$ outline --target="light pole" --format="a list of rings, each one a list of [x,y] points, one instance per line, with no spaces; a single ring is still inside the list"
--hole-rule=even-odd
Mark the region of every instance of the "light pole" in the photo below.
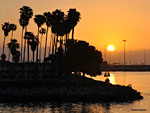
[[[125,48],[125,42],[128,40],[123,40],[124,44],[124,72],[125,70],[125,65],[126,61]]]

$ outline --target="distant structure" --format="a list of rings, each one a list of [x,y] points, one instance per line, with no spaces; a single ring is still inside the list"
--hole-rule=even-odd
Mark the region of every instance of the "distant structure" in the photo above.
[[[125,47],[125,42],[128,40],[123,40],[124,44],[124,71],[125,69],[126,60]]]

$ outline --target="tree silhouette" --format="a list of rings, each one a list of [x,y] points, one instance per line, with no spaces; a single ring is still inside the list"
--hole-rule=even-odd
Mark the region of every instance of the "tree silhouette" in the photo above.
[[[42,15],[35,15],[34,21],[37,25],[38,29],[38,33],[37,37],[39,41],[39,32],[40,34],[39,30],[42,24],[43,25],[44,24],[46,20],[44,16]],[[37,49],[36,58],[36,62],[38,62],[38,46],[37,44]]]
[[[28,50],[27,48],[28,51],[27,52],[28,60],[27,60],[29,64],[29,41],[35,38],[34,37],[34,36],[32,32],[26,32],[24,38],[26,41],[27,39]]]
[[[67,50],[67,46],[70,30],[71,32],[70,22],[68,17],[66,17],[64,23],[63,30],[64,28],[65,40],[65,55]]]
[[[14,55],[13,59],[15,63],[18,63],[20,58],[20,51],[16,51],[15,55]]]
[[[27,26],[29,22],[29,19],[32,18],[33,14],[33,10],[31,8],[27,6],[22,6],[24,7],[20,8],[20,17],[19,22],[22,27],[22,32],[21,45],[21,63],[22,61],[22,56],[23,42],[23,34],[24,28],[26,28],[25,32],[27,32]],[[26,45],[26,41],[25,39],[24,46],[24,50],[23,63],[25,60],[25,55]]]
[[[13,38],[13,32],[16,31],[17,27],[15,24],[10,24],[10,31],[12,31],[11,38],[12,40]],[[9,62],[10,55],[10,51],[9,49],[8,60]],[[10,41],[11,41],[11,40],[10,39]]]
[[[22,59],[23,55],[22,57],[23,51],[23,37],[25,25],[26,27],[28,25],[28,21],[22,18],[21,19],[20,17],[19,22],[22,27],[22,31],[21,42],[21,63],[23,61]]]
[[[40,32],[41,36],[40,45],[40,49],[39,56],[41,62],[41,52],[42,40],[42,36],[46,33],[46,29],[45,28],[41,28]]]
[[[37,47],[39,43],[38,38],[33,35],[34,37],[35,38],[31,38],[33,39],[29,41],[29,46],[30,44],[33,55],[33,63],[34,61],[35,54],[34,54]]]
[[[68,21],[71,23],[69,24],[72,30],[72,42],[74,39],[74,29],[80,19],[80,12],[76,11],[76,9],[69,9],[68,14]]]
[[[12,60],[15,61],[16,58],[14,57],[18,56],[17,48],[18,50],[20,46],[16,39],[11,39],[11,42],[7,44],[8,47],[11,52],[12,56],[13,56]]]
[[[1,57],[2,61],[5,61],[6,57],[6,54],[2,54]],[[2,66],[3,68],[3,65]]]
[[[4,52],[5,52],[5,40],[8,35],[8,34],[10,31],[10,26],[9,22],[4,22],[6,23],[2,24],[2,30],[4,31],[4,35],[3,48],[2,55],[1,57],[4,61],[6,57],[6,56]],[[2,56],[3,56],[3,57],[2,58]],[[5,56],[5,57],[4,58],[4,56]]]
[[[73,46],[72,43],[69,47],[65,57],[64,57],[62,66],[63,70],[65,70],[71,72],[82,72],[84,76],[85,74],[85,73],[90,75],[92,76],[96,76],[97,74],[100,75],[101,73],[101,71],[102,55],[100,51],[96,50],[94,46],[90,46],[89,43],[88,43],[84,41],[74,41],[74,42]]]
[[[16,39],[11,39],[11,42],[7,44],[8,47],[11,52],[12,56],[12,62],[16,62],[15,63],[19,62],[20,54],[20,52],[16,50],[19,49],[20,46],[19,43],[18,44]],[[11,81],[13,78],[13,70],[15,66],[13,63],[9,65],[11,65],[11,70],[12,70],[10,74],[11,74]]]
[[[62,30],[62,25],[64,21],[64,17],[65,15],[63,14],[65,13],[60,10],[56,9],[56,10],[52,12],[52,31],[55,35],[56,33],[57,38],[56,36],[56,40],[54,36],[54,38],[53,49],[55,46],[55,54],[57,49],[58,36],[63,36],[62,32],[59,31]]]
[[[46,24],[47,28],[46,33],[45,45],[44,58],[45,60],[46,57],[46,53],[47,43],[48,31],[50,26],[51,28],[52,18],[52,14],[50,12],[46,12],[45,11],[44,16],[46,20]],[[51,40],[51,39],[50,38],[50,40]]]

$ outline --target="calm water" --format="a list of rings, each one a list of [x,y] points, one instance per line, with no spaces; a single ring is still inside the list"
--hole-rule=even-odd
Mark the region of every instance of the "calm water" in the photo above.
[[[124,85],[132,84],[132,87],[136,89],[141,92],[141,93],[144,97],[144,99],[139,101],[135,101],[131,103],[81,103],[83,102],[75,103],[35,103],[37,104],[29,103],[25,104],[19,103],[1,103],[0,106],[0,113],[150,113],[150,72],[112,72],[110,77],[109,78],[111,83],[115,84],[119,84]],[[104,81],[106,78],[102,76],[98,76],[93,78],[93,79],[100,80]],[[141,110],[143,111],[138,111]]]

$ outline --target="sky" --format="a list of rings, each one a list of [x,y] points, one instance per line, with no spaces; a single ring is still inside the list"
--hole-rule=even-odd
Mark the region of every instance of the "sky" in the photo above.
[[[87,41],[91,45],[95,46],[99,51],[104,51],[106,45],[113,44],[118,52],[124,50],[123,41],[121,40],[127,40],[126,45],[126,51],[135,51],[150,50],[150,0],[0,0],[0,24],[3,24],[4,22],[8,22],[17,24],[17,30],[14,34],[14,37],[20,41],[21,33],[21,28],[18,21],[19,17],[19,8],[25,5],[29,6],[34,10],[34,15],[38,14],[42,14],[45,12],[49,11],[51,12],[57,9],[61,9],[63,11],[67,14],[67,11],[71,8],[76,8],[81,14],[81,19],[75,28],[75,38],[79,40],[83,40]],[[34,34],[37,34],[37,29],[36,25],[32,19],[29,24],[28,30],[34,32]],[[3,38],[3,32],[0,28],[0,46],[2,46]],[[6,43],[10,41],[10,36],[6,39]]]

